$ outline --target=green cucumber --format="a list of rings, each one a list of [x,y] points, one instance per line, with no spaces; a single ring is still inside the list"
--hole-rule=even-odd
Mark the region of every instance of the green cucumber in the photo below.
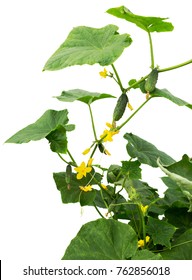
[[[146,80],[143,80],[139,85],[139,87],[142,93],[146,93],[145,86]]]
[[[65,180],[68,186],[66,187],[70,188],[70,184],[72,175],[72,170],[71,165],[68,164],[66,168],[66,171]]]
[[[124,113],[126,108],[126,106],[128,102],[128,98],[126,94],[124,93],[123,92],[119,98],[118,97],[117,103],[114,110],[113,115],[113,121],[117,121],[120,120]]]
[[[145,83],[145,88],[146,92],[150,92],[149,93],[154,91],[155,89],[156,84],[158,79],[158,72],[157,68],[154,68],[149,75]]]

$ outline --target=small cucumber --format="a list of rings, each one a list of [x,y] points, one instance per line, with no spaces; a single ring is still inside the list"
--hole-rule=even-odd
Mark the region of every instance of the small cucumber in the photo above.
[[[66,173],[65,180],[67,184],[67,188],[70,189],[70,185],[72,174],[72,170],[71,165],[68,164],[66,168]]]
[[[145,86],[146,80],[142,81],[139,85],[139,87],[142,93],[146,93]]]
[[[158,78],[158,72],[157,68],[154,68],[149,75],[147,79],[145,84],[145,88],[146,92],[152,92],[156,89],[155,88]]]
[[[118,97],[117,103],[114,110],[113,115],[113,121],[117,121],[120,120],[124,113],[126,108],[126,106],[128,102],[128,98],[126,94],[124,93],[123,92],[119,98]]]

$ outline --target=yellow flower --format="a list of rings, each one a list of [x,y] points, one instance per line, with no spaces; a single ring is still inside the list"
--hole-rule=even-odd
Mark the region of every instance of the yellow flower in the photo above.
[[[101,183],[101,187],[106,190],[108,189],[106,185],[102,184]]]
[[[79,187],[82,191],[87,192],[92,191],[92,186],[90,185],[86,186],[81,186]]]
[[[130,103],[127,104],[129,105],[127,105],[130,110],[134,110],[134,109]]]
[[[90,152],[90,148],[85,149],[82,153],[84,155],[88,154]]]
[[[138,248],[143,247],[144,247],[144,240],[140,239],[138,242]],[[149,235],[148,237],[147,235],[145,239],[146,241],[146,243],[148,243],[150,239]]]
[[[77,173],[77,174],[76,178],[78,179],[82,179],[84,175],[85,178],[86,176],[86,174],[90,172],[91,172],[92,168],[93,167],[87,166],[86,166],[85,162],[82,162],[80,165],[80,166],[74,168],[74,169]]]
[[[99,73],[102,78],[106,78],[108,74],[107,74],[108,72],[105,67],[104,70],[100,72]]]
[[[104,130],[102,135],[100,135],[100,138],[103,139],[104,142],[108,142],[106,141],[112,142],[113,140],[113,138],[112,138],[114,135],[119,133],[119,131],[117,130],[115,131],[111,130],[112,128],[113,130],[113,125],[109,123],[106,123],[106,127],[107,125],[110,129],[110,130],[107,129]]]
[[[149,206],[148,205],[144,206],[141,204],[140,203],[140,208],[144,216],[145,216],[146,213]]]

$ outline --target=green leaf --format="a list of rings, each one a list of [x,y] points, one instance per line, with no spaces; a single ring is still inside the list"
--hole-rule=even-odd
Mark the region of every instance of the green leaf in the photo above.
[[[175,163],[168,166],[163,166],[160,162],[160,160],[157,161],[158,165],[164,173],[170,177],[170,179],[174,181],[182,190],[183,191],[187,191],[191,193],[192,195],[192,163],[190,158],[186,155],[184,155],[181,161]]]
[[[164,221],[149,217],[148,220],[148,224],[146,229],[148,234],[151,236],[153,241],[154,245],[161,244],[159,245],[164,245],[169,248],[171,248],[171,243],[170,241],[174,234],[176,230],[176,227]]]
[[[127,151],[130,157],[138,159],[140,163],[148,164],[149,165],[153,167],[158,167],[157,163],[157,159],[160,158],[163,163],[166,164],[171,164],[175,161],[173,159],[165,153],[159,150],[152,144],[135,135],[131,133],[125,133],[124,137],[128,142],[127,147]]]
[[[190,212],[188,212],[188,208],[179,208],[173,207],[166,210],[164,215],[168,222],[177,227],[177,229],[176,234],[178,235],[179,234],[180,235],[186,231],[187,230],[191,228],[192,228],[192,213]],[[174,236],[175,238],[175,235]]]
[[[49,59],[44,66],[44,70],[57,70],[62,69],[69,66],[76,65],[80,65],[87,64],[92,65],[98,62],[101,66],[110,65],[122,54],[123,50],[131,44],[132,40],[128,34],[119,35],[117,31],[118,27],[114,25],[108,25],[102,28],[95,28],[83,26],[75,27],[69,34],[67,38],[64,42]]]
[[[106,98],[114,98],[116,97],[109,94],[93,92],[89,92],[84,90],[78,89],[72,89],[74,90],[64,91],[60,94],[62,95],[55,97],[60,101],[67,102],[80,101],[87,104],[90,104],[95,101],[98,100]]]
[[[139,196],[139,198],[140,202],[144,205],[148,205],[159,197],[157,190],[158,192],[158,190],[153,187],[151,187],[145,182],[138,180],[133,180],[132,182],[132,186],[134,187],[136,191]]]
[[[137,236],[134,231],[129,225],[110,219],[98,219],[98,220],[90,222],[82,226],[76,237],[72,240],[65,253],[62,259],[65,260],[124,260],[128,259],[136,253],[137,247]]]
[[[162,260],[162,256],[159,254],[155,254],[150,251],[146,249],[142,249],[144,250],[138,250],[135,255],[130,259],[133,260]]]
[[[134,86],[135,83],[137,83],[137,80],[135,79],[131,79],[130,81],[129,79],[128,85],[134,89],[135,89],[139,88],[139,84],[138,84]]]
[[[93,205],[93,202],[96,196],[96,192],[93,188],[91,192],[84,192],[78,187],[82,186],[86,186],[88,184],[94,185],[95,184],[92,177],[93,174],[99,183],[100,182],[102,177],[100,174],[96,173],[94,174],[94,170],[93,169],[91,173],[79,180],[76,177],[76,173],[72,173],[71,176],[70,183],[69,185],[66,181],[66,172],[53,173],[53,177],[54,179],[58,190],[60,191],[63,204],[64,203],[75,203],[80,202],[81,206],[89,205]]]
[[[131,179],[141,179],[141,171],[142,171],[140,167],[140,165],[141,165],[139,161],[122,161],[122,169],[121,169],[123,174],[126,175],[128,174],[129,178],[129,179],[133,180]]]
[[[179,106],[185,106],[191,109],[192,109],[192,104],[189,103],[173,95],[166,89],[157,89],[157,88],[152,92],[149,94],[153,97],[162,97],[167,99]]]
[[[49,134],[46,138],[50,143],[50,147],[53,152],[62,153],[66,153],[67,151],[67,141],[66,130],[63,126],[59,125],[55,130],[50,133]]]
[[[185,208],[189,208],[189,202],[187,198],[183,193],[183,192],[179,186],[172,180],[168,177],[163,177],[161,178],[164,183],[168,188],[165,192],[164,194],[165,194],[164,198],[162,200],[164,203],[170,207]]]
[[[107,175],[107,179],[108,183],[113,183],[117,182],[117,180],[122,178],[122,176],[119,176],[119,175],[121,171],[121,166],[117,165],[111,165],[108,169]]]
[[[73,125],[67,125],[68,121],[68,111],[66,110],[57,111],[53,110],[48,110],[34,123],[29,125],[23,129],[19,131],[7,140],[6,143],[18,143],[16,144],[28,143],[29,141],[33,141],[40,140],[44,138],[46,138],[50,141],[52,151],[61,153],[66,152],[67,148],[67,143],[66,132],[72,130],[76,127]]]
[[[172,243],[172,247],[171,250],[167,250],[163,252],[161,252],[161,254],[164,260],[192,260],[192,228],[191,228],[181,235]]]
[[[108,10],[107,9],[107,13],[135,24],[142,29],[148,32],[164,32],[171,31],[174,29],[173,25],[169,22],[164,22],[169,18],[151,17],[142,16],[134,14],[128,9],[124,6],[119,6],[121,7],[112,8]]]

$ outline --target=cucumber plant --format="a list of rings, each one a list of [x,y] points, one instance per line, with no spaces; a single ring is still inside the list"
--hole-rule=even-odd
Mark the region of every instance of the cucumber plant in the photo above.
[[[62,260],[104,259],[125,260],[135,259],[158,260],[164,260],[192,259],[192,159],[186,154],[178,161],[159,149],[153,144],[129,131],[123,135],[126,146],[127,160],[122,160],[121,164],[111,163],[108,167],[94,160],[97,153],[102,153],[104,158],[110,156],[111,151],[107,151],[107,142],[115,141],[116,136],[150,100],[157,98],[163,98],[179,106],[184,106],[192,110],[192,104],[172,94],[166,89],[158,89],[158,78],[162,73],[185,66],[192,63],[192,59],[179,64],[163,68],[155,65],[152,37],[151,32],[173,32],[173,25],[165,18],[149,16],[143,16],[132,13],[126,6],[108,8],[107,13],[135,25],[148,35],[150,50],[150,70],[140,78],[128,80],[125,87],[114,63],[132,43],[132,37],[128,34],[120,34],[116,25],[110,24],[101,28],[96,28],[84,26],[74,27],[62,44],[45,63],[43,71],[54,71],[63,69],[70,66],[86,64],[90,65],[99,64],[103,69],[100,73],[101,77],[110,79],[119,87],[119,91],[115,97],[109,93],[101,93],[78,89],[65,90],[56,98],[62,102],[72,102],[79,101],[85,104],[90,115],[92,142],[82,153],[82,162],[78,164],[68,145],[68,134],[75,129],[75,125],[69,123],[68,110],[47,110],[38,120],[19,131],[9,138],[5,143],[24,143],[44,139],[48,140],[51,151],[57,154],[62,161],[64,166],[61,172],[52,174],[63,204],[72,203],[78,203],[82,206],[94,207],[100,217],[96,220],[84,224],[76,236],[71,241],[63,255]],[[106,122],[106,127],[99,137],[92,110],[92,103],[108,98],[114,99],[114,110],[111,119],[111,123]],[[160,169],[165,175],[162,180],[166,187],[163,197],[159,195],[158,190],[142,180],[142,170],[144,165]],[[139,107],[134,110],[129,101],[129,95],[131,91],[146,93],[146,97]],[[107,111],[102,114],[109,119]],[[87,155],[89,160],[84,160]]]

